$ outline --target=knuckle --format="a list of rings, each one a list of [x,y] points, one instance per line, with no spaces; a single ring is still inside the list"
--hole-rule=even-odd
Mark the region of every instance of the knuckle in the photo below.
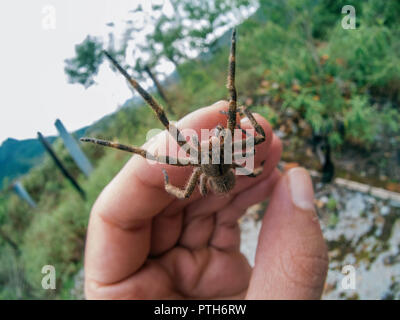
[[[85,298],[88,299],[101,299],[103,298],[101,292],[101,287],[98,282],[93,280],[87,279],[85,279],[84,290]]]
[[[144,299],[148,298],[146,294],[147,291],[144,285],[136,284],[129,287],[129,291],[124,290],[124,286],[119,286],[98,283],[96,280],[86,279],[84,287],[85,298],[91,300],[109,300],[132,299]]]

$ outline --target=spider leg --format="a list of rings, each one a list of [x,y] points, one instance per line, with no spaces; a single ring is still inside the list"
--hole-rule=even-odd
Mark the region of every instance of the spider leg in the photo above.
[[[231,46],[229,60],[228,76],[227,83],[227,87],[229,91],[230,96],[228,114],[227,127],[230,131],[233,136],[236,125],[237,101],[237,92],[235,86],[235,65],[236,43],[236,31],[237,30],[233,29],[231,42]]]
[[[236,128],[241,130],[243,134],[247,135],[245,136],[250,136],[250,135],[245,129],[241,128],[240,124],[238,124],[237,123]],[[227,111],[221,110],[222,111],[218,111],[222,114],[228,116],[229,113]]]
[[[137,147],[133,146],[129,146],[114,142],[110,141],[92,138],[85,138],[80,138],[80,141],[89,142],[103,146],[114,148],[132,153],[137,154],[147,159],[156,161],[162,163],[178,166],[197,166],[195,159],[183,159],[167,156],[162,156],[154,155],[144,149]]]
[[[240,109],[246,116],[249,120],[256,131],[259,135],[255,137],[254,138],[254,145],[260,144],[260,143],[264,142],[266,137],[265,132],[262,127],[256,120],[250,110],[248,110],[245,106],[241,106]]]
[[[261,166],[253,170],[252,172],[247,169],[244,167],[236,163],[233,163],[233,167],[236,168],[240,168],[245,171],[246,175],[246,176],[250,177],[254,177],[253,178],[258,176],[263,172],[264,168],[264,166],[265,160],[261,162]]]
[[[254,136],[256,137],[248,135],[248,138],[242,140],[236,141],[233,144],[233,150],[236,150],[236,148],[247,148],[245,147],[253,142],[254,146],[264,142],[266,137],[265,132],[261,125],[257,122],[253,115],[246,107],[242,106],[240,108],[247,117],[258,134],[258,135]]]
[[[127,72],[107,51],[103,50],[103,52],[106,56],[132,86],[142,97],[145,101],[153,110],[160,121],[175,139],[180,147],[187,145],[189,149],[185,150],[188,155],[192,152],[196,152],[187,142],[182,135],[180,131],[174,124],[170,123],[163,108],[135,79],[133,79]],[[177,132],[176,136],[170,132]]]
[[[233,153],[233,159],[237,158],[236,157],[236,155],[240,154],[242,157],[246,157],[244,158],[250,157],[255,155],[255,151],[254,148],[251,150],[242,150],[241,152]]]
[[[248,137],[249,137],[252,135],[249,133],[244,129],[239,125],[241,124],[237,124],[237,128],[241,130],[243,134],[244,134]]]
[[[206,196],[208,192],[207,181],[208,179],[206,175],[205,174],[201,174],[200,177],[200,187],[199,185],[200,192],[202,196]]]
[[[219,124],[214,128],[215,134],[216,137],[220,137],[221,133],[225,132],[224,131],[224,127],[220,124]]]
[[[163,169],[165,188],[166,191],[172,195],[176,196],[177,198],[182,199],[189,198],[190,196],[193,192],[198,181],[202,171],[201,168],[196,168],[193,172],[185,188],[186,189],[181,189],[178,187],[174,186],[169,183],[169,178],[165,169]]]
[[[256,145],[255,140],[256,139],[252,136],[245,139],[236,141],[231,145],[233,145],[233,149],[234,151],[238,149],[242,149],[246,148],[250,145],[253,144],[253,146]]]

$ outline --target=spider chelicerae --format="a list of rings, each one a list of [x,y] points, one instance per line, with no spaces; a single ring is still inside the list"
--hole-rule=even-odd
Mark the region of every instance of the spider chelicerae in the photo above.
[[[177,158],[169,156],[161,156],[150,153],[146,150],[139,147],[123,145],[115,142],[92,138],[83,138],[79,140],[118,149],[137,154],[147,159],[175,166],[192,166],[194,169],[184,189],[175,186],[169,183],[168,173],[163,169],[165,187],[166,191],[180,199],[189,198],[195,189],[196,185],[199,184],[200,193],[204,196],[208,193],[208,188],[218,194],[225,194],[232,190],[236,182],[235,169],[241,168],[248,177],[255,177],[262,173],[263,167],[256,168],[254,171],[250,171],[234,161],[224,162],[226,150],[230,151],[230,155],[234,155],[234,149],[238,148],[243,151],[248,145],[253,145],[252,150],[248,153],[244,151],[244,156],[254,155],[254,146],[265,141],[265,132],[249,110],[245,106],[237,107],[237,92],[235,86],[236,29],[232,33],[229,61],[227,89],[228,87],[230,97],[228,111],[223,113],[227,115],[227,129],[220,125],[215,128],[215,134],[205,143],[201,143],[193,137],[196,147],[189,144],[175,125],[169,121],[161,105],[135,80],[122,67],[108,52],[102,51],[106,56],[154,111],[156,115],[163,125],[170,133],[180,147],[184,148],[189,158]],[[258,135],[247,135],[245,139],[233,142],[234,130],[238,128],[243,131],[237,123],[237,112],[246,115]],[[220,161],[216,163],[210,163],[211,156],[210,151],[215,154],[214,144],[217,139],[220,147],[217,151]]]

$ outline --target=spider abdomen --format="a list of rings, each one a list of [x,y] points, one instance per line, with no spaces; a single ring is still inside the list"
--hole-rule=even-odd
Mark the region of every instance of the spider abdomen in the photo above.
[[[229,170],[230,170],[231,166],[230,164],[202,164],[201,166],[203,173],[210,177],[216,177],[225,175]]]
[[[213,190],[216,194],[225,194],[231,190],[232,190],[235,185],[235,175],[233,170],[229,169],[224,175],[210,177],[209,179],[210,185]]]

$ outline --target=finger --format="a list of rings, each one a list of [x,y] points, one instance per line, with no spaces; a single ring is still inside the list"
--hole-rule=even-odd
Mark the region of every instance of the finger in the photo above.
[[[280,176],[279,170],[275,169],[268,178],[262,180],[255,185],[247,189],[235,197],[228,206],[224,208],[216,214],[216,219],[214,229],[209,244],[210,245],[220,250],[230,251],[235,250],[239,250],[240,246],[240,231],[238,219],[246,213],[247,208],[268,198]]]
[[[137,270],[143,263],[148,255],[150,247],[150,241],[151,221],[152,217],[164,209],[174,199],[164,191],[161,167],[167,167],[171,175],[176,179],[184,182],[191,169],[158,164],[151,165],[147,160],[134,155],[131,159],[103,191],[93,206],[89,223],[85,257],[85,273],[87,282],[95,281],[96,285],[114,283],[124,279]],[[182,128],[192,128],[198,131],[202,128],[213,128],[226,117],[218,112],[227,108],[227,102],[221,101],[212,106],[200,109],[185,117],[178,125]],[[159,144],[161,139],[154,142]]]
[[[268,209],[264,218],[259,238],[259,243],[257,248],[255,265],[248,290],[247,298],[252,299],[316,299],[320,298],[326,276],[328,265],[327,251],[313,203],[314,194],[311,180],[307,171],[302,168],[295,168],[290,170],[282,176],[274,189]]]

